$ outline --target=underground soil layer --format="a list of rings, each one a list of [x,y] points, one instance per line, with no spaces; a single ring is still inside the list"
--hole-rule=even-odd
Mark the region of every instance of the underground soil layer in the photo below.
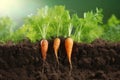
[[[65,49],[64,44],[64,39],[61,39],[61,43],[60,48],[58,53],[59,59],[59,66],[57,63],[53,48],[53,40],[49,40],[49,48],[47,54],[47,58],[45,62],[43,62],[40,49],[39,41],[36,43],[31,43],[27,40],[25,40],[17,44],[12,44],[14,43],[9,42],[6,44],[0,44],[0,80],[119,80],[120,78],[120,44],[119,42],[115,43],[110,43],[103,40],[98,39],[89,44],[85,43],[78,43],[74,42],[72,54],[72,65],[73,67],[71,71],[70,70],[70,66],[67,58]]]

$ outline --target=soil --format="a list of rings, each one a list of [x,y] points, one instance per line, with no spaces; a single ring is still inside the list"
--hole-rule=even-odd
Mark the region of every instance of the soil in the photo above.
[[[94,41],[90,44],[84,43],[78,43],[74,42],[73,50],[72,55],[72,65],[73,67],[71,71],[70,70],[70,66],[68,60],[66,56],[66,53],[64,45],[64,39],[61,39],[61,43],[58,56],[59,56],[59,65],[57,64],[53,49],[52,44],[53,46],[53,40],[49,40],[49,49],[47,53],[47,57],[46,62],[43,62],[40,49],[39,41],[36,43],[31,43],[27,40],[20,42],[22,43],[14,44],[10,42],[9,42],[6,44],[0,44],[0,80],[119,80],[120,78],[120,44],[119,42],[115,43],[110,43],[103,40],[98,39]]]

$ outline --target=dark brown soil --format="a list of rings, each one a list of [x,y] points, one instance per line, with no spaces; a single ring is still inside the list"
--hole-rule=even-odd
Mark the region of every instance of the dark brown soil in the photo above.
[[[90,44],[80,43],[74,43],[72,55],[72,64],[73,68],[70,76],[69,64],[67,59],[65,50],[64,45],[64,39],[62,39],[62,42],[59,51],[59,62],[60,60],[59,69],[58,67],[54,53],[52,45],[53,44],[53,40],[49,41],[49,48],[46,62],[44,62],[44,67],[43,64],[39,44],[39,42],[35,44],[31,43],[28,41],[24,41],[20,43],[15,45],[12,43],[8,43],[4,45],[2,44],[0,44],[0,80],[120,80],[120,43],[109,43],[105,41],[99,39],[95,41]]]

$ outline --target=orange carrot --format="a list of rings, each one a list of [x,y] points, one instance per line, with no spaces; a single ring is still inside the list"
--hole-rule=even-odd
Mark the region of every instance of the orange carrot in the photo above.
[[[58,64],[59,64],[58,55],[58,50],[60,46],[60,39],[59,38],[55,38],[54,41],[54,42],[53,46],[56,58]]]
[[[70,70],[72,70],[72,66],[71,57],[73,45],[73,39],[71,38],[67,38],[65,41],[65,45],[67,56],[70,66]]]
[[[41,50],[43,61],[47,60],[46,59],[48,47],[48,41],[46,39],[42,39],[44,40],[41,40]]]

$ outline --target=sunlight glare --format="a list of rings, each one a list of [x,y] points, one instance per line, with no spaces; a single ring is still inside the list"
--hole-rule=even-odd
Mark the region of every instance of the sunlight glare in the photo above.
[[[14,11],[15,10],[20,7],[20,4],[19,0],[0,0],[0,14],[8,14]]]

